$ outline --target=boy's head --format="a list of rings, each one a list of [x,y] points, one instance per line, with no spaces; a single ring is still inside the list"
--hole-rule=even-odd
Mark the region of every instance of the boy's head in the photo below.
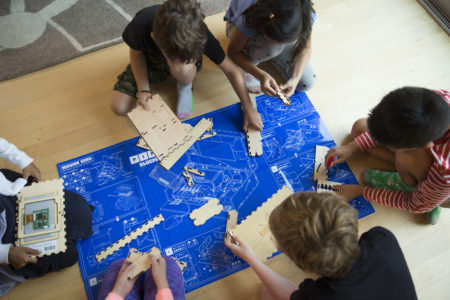
[[[162,4],[156,13],[153,23],[153,39],[167,58],[173,61],[179,60],[180,62],[191,63],[195,62],[202,56],[207,39],[207,27],[203,21],[204,17],[198,2],[194,0],[168,0]]]
[[[372,109],[368,119],[368,128],[374,138],[380,145],[399,149],[406,148],[422,147],[444,135],[450,124],[450,109],[448,104],[441,96],[434,92],[425,88],[409,87],[405,87],[393,91],[386,95],[378,105]]]
[[[269,226],[280,250],[284,252],[297,266],[306,271],[315,273],[321,276],[333,278],[341,278],[349,271],[359,252],[357,211],[342,198],[332,193],[299,192],[290,196],[272,211],[269,220]]]

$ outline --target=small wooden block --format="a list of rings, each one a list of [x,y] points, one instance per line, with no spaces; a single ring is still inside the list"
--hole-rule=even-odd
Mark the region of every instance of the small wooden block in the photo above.
[[[263,153],[261,132],[257,130],[252,128],[248,128],[247,131],[246,138],[247,136],[247,143],[249,156],[253,157],[256,156],[261,156]]]
[[[219,214],[223,209],[223,206],[220,204],[218,199],[210,199],[207,203],[200,207],[200,208],[193,210],[189,216],[192,221],[193,219],[194,225],[198,226],[203,225],[206,221],[214,216]]]
[[[194,184],[192,177],[187,171],[183,171],[183,173],[182,174],[186,181],[188,186],[193,186]]]
[[[253,249],[254,253],[260,260],[264,261],[278,250],[274,245],[272,236],[269,227],[268,220],[271,212],[284,200],[294,192],[286,185],[276,193],[253,212],[235,228],[234,233],[236,235],[248,244]]]
[[[291,99],[281,92],[277,92],[278,97],[283,103],[286,107],[289,107],[292,101],[291,100]]]
[[[317,192],[334,192],[332,189],[333,186],[337,185],[341,185],[342,183],[335,182],[329,181],[324,181],[318,180],[317,183]]]
[[[200,136],[198,140],[203,140],[217,135],[217,133],[215,132],[210,132],[205,134],[204,133],[201,137]]]
[[[233,231],[237,225],[238,213],[236,210],[231,210],[228,212],[227,219],[225,234],[225,240],[227,240],[229,236],[228,231],[229,230]]]
[[[325,157],[329,150],[329,148],[325,146],[317,145],[316,144],[315,153],[314,176],[314,181],[326,181],[328,178],[328,171],[326,167],[325,161]]]
[[[196,175],[203,177],[205,176],[205,173],[199,170],[189,167],[185,166],[184,169],[187,172],[189,172]]]

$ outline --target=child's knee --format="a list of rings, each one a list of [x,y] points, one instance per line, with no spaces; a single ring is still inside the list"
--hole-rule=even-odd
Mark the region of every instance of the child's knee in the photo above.
[[[126,101],[124,101],[121,99],[113,97],[113,98],[110,103],[110,107],[114,114],[121,116],[125,116],[130,110],[130,105],[127,105]]]
[[[361,118],[354,122],[354,123],[351,130],[351,134],[353,138],[354,138],[367,131],[368,130],[367,125],[367,118]]]
[[[311,75],[306,77],[302,77],[300,81],[297,86],[296,91],[302,92],[303,91],[307,91],[311,89],[314,85],[316,81],[316,76],[315,74],[311,74]]]

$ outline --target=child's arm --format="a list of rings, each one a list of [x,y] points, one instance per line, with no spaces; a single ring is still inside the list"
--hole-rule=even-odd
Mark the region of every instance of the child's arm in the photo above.
[[[261,88],[264,93],[272,97],[276,97],[277,93],[280,89],[276,81],[270,74],[259,68],[255,64],[250,61],[246,55],[242,52],[249,38],[242,33],[236,26],[232,31],[230,38],[230,42],[227,51],[227,55],[240,67],[247,72],[251,74],[258,79],[261,83]]]
[[[268,290],[274,299],[283,300],[288,300],[293,292],[299,288],[290,281],[284,277],[275,272],[259,260],[254,254],[251,248],[243,241],[238,237],[234,234],[234,239],[240,244],[238,245],[231,242],[231,237],[225,242],[226,246],[231,249],[231,251],[249,264],[258,276],[264,285]]]
[[[294,93],[300,79],[307,64],[310,59],[312,50],[311,43],[311,34],[307,41],[306,45],[298,55],[294,57],[293,68],[291,78],[285,83],[279,86],[285,94],[289,97]]]
[[[249,125],[254,128],[261,131],[263,127],[261,116],[253,106],[247,91],[240,71],[238,68],[231,60],[228,56],[225,56],[224,61],[219,65],[220,69],[224,72],[231,84],[234,90],[238,96],[241,102],[244,113],[244,121],[243,128],[245,132]]]
[[[137,86],[138,91],[136,96],[138,103],[146,109],[148,109],[148,106],[146,100],[152,96],[150,90],[150,86],[148,78],[147,68],[145,56],[143,51],[138,51],[130,48],[130,63],[131,67]]]
[[[328,162],[331,157],[331,160],[333,156],[338,158],[336,160],[332,160],[327,167],[328,168],[329,168],[337,164],[342,163],[352,156],[354,154],[357,152],[361,151],[361,150],[358,144],[354,141],[353,141],[348,144],[342,146],[334,147],[326,154],[325,158],[325,162]]]

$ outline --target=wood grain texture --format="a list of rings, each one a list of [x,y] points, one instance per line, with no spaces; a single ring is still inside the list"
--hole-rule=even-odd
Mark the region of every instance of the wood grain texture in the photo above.
[[[321,0],[314,3],[317,16],[313,29],[311,62],[317,76],[317,82],[308,95],[338,145],[348,140],[347,136],[355,119],[366,116],[387,92],[404,85],[450,89],[450,40],[446,34],[417,2],[412,0]],[[137,136],[135,129],[127,118],[115,116],[110,110],[109,105],[116,77],[125,67],[129,59],[127,45],[120,44],[20,78],[0,83],[0,134],[33,157],[45,180],[57,177],[56,163],[88,153]],[[450,300],[450,267],[450,209],[443,209],[439,222],[433,226],[425,225],[423,216],[374,205],[376,213],[360,220],[360,232],[364,232],[374,226],[383,226],[394,232],[403,250],[415,284],[419,299]],[[49,299],[86,299],[78,265],[69,268],[17,285],[4,299]],[[194,83],[194,117],[235,103],[238,99],[223,73],[205,57],[202,71],[196,77]],[[260,282],[252,270],[246,269],[188,294],[187,298],[192,300],[215,299],[243,299],[248,300],[259,299]],[[285,256],[280,255],[268,261],[270,267],[297,284],[307,276]],[[357,176],[366,167],[391,168],[384,163],[361,153],[351,159],[350,166]],[[206,23],[224,47],[228,44],[222,14],[206,17]],[[175,110],[176,89],[174,79],[152,88]],[[0,166],[19,170],[10,163],[0,161]]]

